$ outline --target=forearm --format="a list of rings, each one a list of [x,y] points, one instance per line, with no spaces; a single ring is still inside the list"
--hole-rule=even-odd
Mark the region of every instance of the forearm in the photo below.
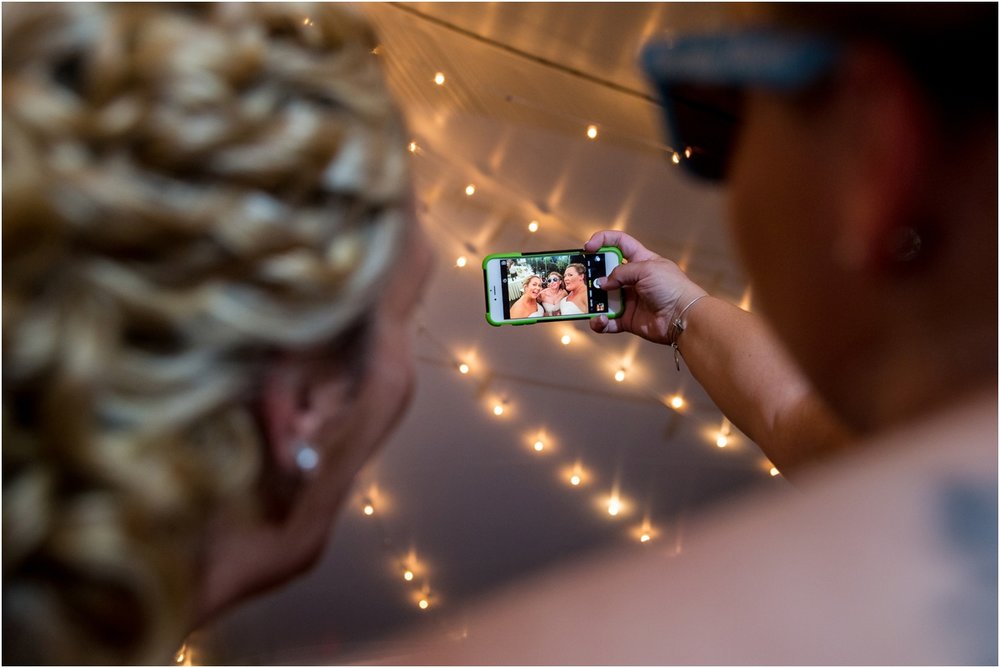
[[[783,473],[787,473],[844,447],[850,440],[850,434],[829,411],[769,329],[761,319],[720,299],[707,297],[695,304],[685,317],[685,329],[678,338],[678,347],[688,368],[731,422],[751,438]]]

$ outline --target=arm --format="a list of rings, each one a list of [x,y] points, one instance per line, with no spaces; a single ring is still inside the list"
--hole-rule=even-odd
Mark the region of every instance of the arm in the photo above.
[[[676,341],[690,371],[732,423],[749,436],[784,474],[845,447],[852,435],[827,408],[767,326],[758,317],[722,300],[707,296],[693,305],[684,316],[685,329]],[[590,320],[594,331],[613,333],[627,331],[657,343],[668,344],[672,335],[671,323],[693,299],[708,294],[693,282],[673,263],[644,248],[636,239],[617,231],[597,232],[585,246],[589,252],[603,245],[619,246],[628,262],[615,270],[605,283],[607,289],[624,288],[627,294],[625,311],[620,319],[610,320],[604,316]]]

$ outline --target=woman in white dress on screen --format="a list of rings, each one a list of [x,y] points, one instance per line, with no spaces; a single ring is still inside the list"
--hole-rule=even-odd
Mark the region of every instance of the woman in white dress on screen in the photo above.
[[[561,300],[569,294],[563,287],[563,282],[562,275],[556,271],[552,271],[547,276],[543,282],[543,289],[538,300],[544,311],[544,316],[554,316],[561,315]]]
[[[510,318],[520,318],[539,317],[543,315],[543,308],[538,302],[538,298],[542,291],[542,278],[536,275],[531,275],[525,279],[523,286],[523,294],[510,306]]]
[[[589,313],[586,279],[586,270],[583,264],[574,263],[568,265],[563,275],[564,285],[569,294],[560,301],[560,310],[562,315],[569,315]]]

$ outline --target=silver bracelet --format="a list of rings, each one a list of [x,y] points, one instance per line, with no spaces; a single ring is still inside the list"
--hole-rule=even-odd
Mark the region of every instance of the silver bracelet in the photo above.
[[[680,313],[672,322],[675,333],[669,345],[673,348],[675,363],[678,371],[680,371],[680,355],[678,347],[678,339],[685,329],[683,318],[687,311],[697,302],[701,299],[708,296],[708,294],[703,294],[690,302],[684,307]]]

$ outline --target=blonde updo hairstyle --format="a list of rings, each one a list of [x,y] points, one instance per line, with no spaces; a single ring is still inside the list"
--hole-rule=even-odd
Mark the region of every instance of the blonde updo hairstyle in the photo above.
[[[523,279],[521,286],[523,291],[527,290],[529,284],[531,280],[536,279],[543,280],[542,277],[536,274],[532,274]]]
[[[334,342],[331,355],[352,344],[378,285],[398,258],[404,233],[407,182],[403,125],[383,83],[372,32],[358,16],[343,7],[241,3],[214,5],[131,4],[3,5],[3,611],[5,663],[164,663],[190,624],[205,519],[225,500],[256,495],[267,465],[252,400],[263,370],[276,353]]]

